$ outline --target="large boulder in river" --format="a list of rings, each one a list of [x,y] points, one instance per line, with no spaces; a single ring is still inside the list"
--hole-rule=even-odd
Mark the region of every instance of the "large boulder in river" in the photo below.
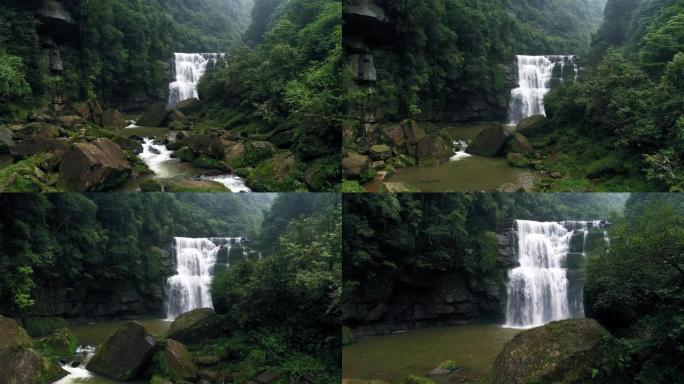
[[[546,133],[548,119],[543,115],[535,115],[526,118],[520,121],[516,127],[515,132],[523,135],[529,137],[533,137],[541,134]]]
[[[215,338],[221,334],[223,322],[220,316],[215,313],[213,309],[209,308],[200,308],[182,314],[173,321],[168,331],[167,337],[171,339],[178,340],[184,342],[196,342],[205,339]]]
[[[20,384],[51,383],[67,375],[67,372],[63,370],[55,363],[45,358],[35,350],[33,341],[25,330],[13,319],[0,316],[0,366],[2,369],[0,377],[0,384]]]
[[[196,156],[204,155],[219,159],[223,158],[224,148],[224,144],[218,136],[210,134],[196,134],[183,140],[183,144],[189,147]]]
[[[477,155],[491,157],[495,157],[499,155],[507,142],[509,134],[501,124],[491,123],[485,127],[471,143],[468,147],[467,153]]]
[[[369,157],[355,152],[349,151],[346,157],[342,159],[342,164],[343,176],[347,178],[362,179],[367,178],[371,168],[371,162]]]
[[[451,155],[450,149],[442,137],[432,135],[423,138],[418,142],[416,150],[416,156],[420,165],[423,166],[435,166],[448,161]]]
[[[115,109],[109,109],[104,111],[102,117],[102,127],[109,129],[124,129],[127,125],[127,121],[122,113]]]
[[[524,155],[528,155],[534,152],[534,148],[526,137],[521,134],[516,132],[510,135],[509,139],[506,145],[506,153],[519,153]]]
[[[120,147],[110,140],[101,138],[88,143],[75,143],[62,157],[62,162],[60,168],[60,177],[69,188],[78,191],[100,191],[109,189],[118,185],[124,181],[130,176],[132,169]]]
[[[196,379],[198,374],[198,367],[194,362],[192,356],[185,345],[173,339],[168,339],[163,349],[157,353],[156,360],[163,369],[164,374],[174,381],[188,380],[189,381]]]
[[[600,325],[594,319],[580,319],[555,322],[520,333],[504,345],[503,351],[498,355],[493,365],[492,384],[558,383],[569,384],[595,382],[607,383],[618,382],[608,377],[616,375],[614,357],[615,339]]]
[[[155,102],[149,106],[141,117],[137,121],[135,125],[145,127],[163,127],[171,111],[166,103],[162,102]]]
[[[417,125],[416,121],[412,120],[405,120],[400,125],[403,129],[408,142],[410,145],[414,145],[418,143],[421,139],[425,137],[426,135],[425,131]]]
[[[126,381],[135,377],[148,363],[152,356],[157,343],[153,336],[139,322],[129,322],[117,330],[96,352],[87,365],[87,369],[96,374],[118,381]]]
[[[201,109],[201,105],[200,101],[196,98],[191,98],[180,102],[174,107],[186,115],[192,114],[197,112]]]

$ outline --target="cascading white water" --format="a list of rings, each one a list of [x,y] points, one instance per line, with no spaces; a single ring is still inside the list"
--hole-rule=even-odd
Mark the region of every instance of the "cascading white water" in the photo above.
[[[516,124],[523,119],[535,115],[546,115],[544,104],[544,96],[549,92],[553,75],[553,71],[556,65],[560,65],[561,74],[560,78],[562,82],[565,64],[573,64],[576,79],[578,71],[576,63],[575,56],[564,56],[560,55],[538,56],[518,55],[516,58],[517,74],[519,86],[511,91],[511,97],[509,105],[509,124]]]
[[[93,378],[93,374],[85,368],[88,363],[96,351],[96,347],[92,346],[79,346],[76,351],[73,359],[61,365],[61,368],[68,372],[68,375],[57,381],[53,384],[64,384],[81,383],[86,382]]]
[[[466,152],[468,147],[468,142],[466,141],[457,140],[453,142],[454,146],[454,154],[450,159],[452,162],[459,161],[466,158],[467,158],[472,156]]]
[[[586,248],[586,236],[590,229],[596,229],[602,227],[603,221],[591,221],[543,222],[516,220],[517,249],[520,266],[509,271],[507,287],[506,327],[521,328],[529,328],[543,325],[552,321],[572,318],[583,317],[584,312],[581,298],[570,298],[568,289],[569,281],[564,264],[570,250],[570,243],[574,233],[583,233]]]
[[[221,59],[225,57],[225,53],[175,53],[175,63],[176,81],[169,84],[169,99],[168,104],[173,107],[180,102],[192,98],[198,98],[197,85],[206,72],[208,65],[214,65]]]
[[[170,171],[163,165],[169,162],[178,162],[179,160],[171,157],[173,151],[167,149],[165,145],[161,144],[155,144],[153,138],[144,138],[142,146],[144,151],[137,156],[159,177],[165,177],[170,176]]]

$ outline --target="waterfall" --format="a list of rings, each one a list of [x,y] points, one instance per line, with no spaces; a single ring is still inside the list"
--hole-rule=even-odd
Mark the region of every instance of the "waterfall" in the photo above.
[[[167,279],[167,319],[173,320],[182,313],[199,308],[213,308],[210,290],[210,286],[219,251],[224,247],[229,254],[231,245],[236,244],[242,244],[242,238],[195,238],[175,237],[175,254],[177,269],[177,274]]]
[[[574,295],[570,295],[568,274],[565,265],[566,259],[571,250],[571,240],[575,234],[580,234],[584,237],[582,255],[586,253],[586,236],[590,230],[602,227],[603,221],[583,221],[543,222],[516,220],[517,249],[520,266],[509,271],[507,287],[506,327],[521,328],[529,328],[543,325],[549,322],[565,319],[585,317],[581,296],[581,289]]]
[[[466,152],[469,145],[467,141],[457,140],[456,139],[453,143],[454,147],[454,154],[450,159],[450,161],[459,161],[466,158],[471,157],[471,155]]]
[[[178,159],[171,158],[173,151],[167,149],[165,145],[161,144],[155,144],[153,138],[144,138],[142,146],[144,151],[137,156],[159,177],[165,177],[170,176],[170,172],[164,168],[164,164],[173,161],[177,163]]]
[[[180,102],[192,98],[198,98],[197,85],[206,72],[208,65],[215,65],[219,60],[224,58],[226,54],[220,53],[175,53],[175,65],[176,81],[169,84],[169,99],[168,104],[173,107]]]
[[[549,91],[551,87],[551,81],[553,77],[554,68],[558,65],[560,69],[560,81],[562,82],[564,78],[565,65],[569,64],[573,65],[576,79],[578,72],[575,56],[552,55],[544,56],[537,56],[517,55],[516,59],[517,75],[519,86],[511,91],[511,96],[509,104],[509,120],[510,124],[516,124],[523,119],[535,115],[546,115],[544,104],[544,97]]]

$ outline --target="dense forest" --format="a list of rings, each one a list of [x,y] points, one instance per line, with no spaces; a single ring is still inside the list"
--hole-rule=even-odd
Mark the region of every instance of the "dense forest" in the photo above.
[[[74,190],[81,191],[111,190],[125,182],[156,173],[140,160],[144,135],[156,139],[158,145],[167,145],[177,159],[206,170],[199,173],[223,172],[242,177],[253,191],[333,190],[339,180],[341,31],[340,4],[336,1],[268,0],[134,1],[38,0],[2,2],[0,15],[0,154],[4,154],[0,174],[0,190],[18,192]],[[169,85],[188,69],[177,71],[174,52],[210,52],[225,53],[192,75],[199,95],[200,103],[191,97],[184,105],[166,105],[173,93]],[[76,186],[62,170],[61,161],[72,144],[88,143],[97,146],[90,151],[104,152],[116,162],[108,161],[101,155],[92,160],[108,170],[106,175],[93,175],[96,185]],[[187,180],[150,183],[140,188],[145,191],[227,191],[216,182]],[[177,138],[167,138],[164,130],[137,132],[123,130],[133,118],[146,127],[161,127],[185,132]],[[12,174],[23,174],[22,181],[14,180]],[[39,177],[30,172],[39,169]]]
[[[591,65],[577,83],[553,90],[546,98],[551,127],[555,128],[556,149],[563,154],[563,163],[555,166],[570,176],[569,180],[552,186],[553,189],[654,191],[659,190],[682,191],[682,152],[680,146],[684,107],[683,68],[684,5],[683,1],[641,0],[637,1],[611,1],[607,3],[604,23],[594,38],[591,54]]]
[[[682,295],[684,291],[682,268],[682,199],[676,195],[658,194],[517,194],[401,194],[378,196],[346,195],[344,203],[344,324],[352,328],[343,332],[344,343],[353,343],[357,335],[395,332],[391,324],[399,317],[388,308],[394,305],[404,308],[413,300],[417,300],[413,317],[429,319],[428,293],[436,285],[442,297],[469,297],[467,311],[443,311],[453,318],[461,321],[501,323],[502,319],[495,316],[499,302],[493,298],[510,268],[517,266],[517,262],[508,262],[506,235],[511,219],[546,220],[593,220],[609,218],[608,243],[601,238],[587,257],[584,269],[584,305],[587,317],[595,319],[616,338],[602,347],[610,358],[603,360],[594,354],[592,379],[607,383],[682,382]],[[410,322],[408,327],[450,323],[434,316],[430,322]],[[578,382],[569,369],[566,376],[554,376],[553,382]],[[501,366],[496,365],[492,383],[500,381]],[[578,357],[572,363],[578,370],[585,363]],[[364,304],[384,301],[385,305],[365,308]],[[565,353],[573,347],[563,346],[559,353]],[[533,368],[536,363],[529,360],[525,363]],[[536,339],[540,346],[544,339]]]
[[[195,361],[212,374],[203,378],[217,383],[230,376],[234,382],[246,383],[269,372],[269,382],[292,382],[331,383],[339,381],[341,273],[341,203],[339,195],[331,194],[185,194],[109,194],[1,195],[0,206],[2,211],[0,257],[3,273],[0,289],[3,299],[0,305],[0,329],[13,331],[5,316],[17,319],[36,340],[32,345],[40,356],[53,364],[59,359],[68,362],[77,346],[70,331],[60,329],[66,322],[94,321],[161,316],[154,292],[164,286],[171,273],[166,254],[171,237],[232,237],[247,236],[249,248],[259,252],[259,257],[231,261],[230,267],[217,270],[210,286],[215,310],[199,309],[183,314],[172,324],[167,341],[158,339],[162,348],[155,358],[139,361],[144,365],[119,377],[119,370],[129,366],[131,360],[115,356],[121,345],[110,339],[105,346],[97,346],[104,358],[96,354],[87,368],[101,375],[122,381],[122,377],[153,380],[198,380],[196,363],[187,363],[195,374],[189,375],[163,357],[163,347],[180,341]],[[74,299],[104,295],[117,306],[130,305],[138,294],[146,302],[138,312],[102,313],[103,298],[95,308],[84,301],[74,307]],[[19,364],[21,357],[8,359],[4,348],[13,342],[2,338],[0,342],[0,359],[10,369],[9,374],[31,377],[32,363]],[[209,332],[190,327],[186,335],[176,329],[198,321],[212,324]],[[116,332],[125,334],[137,326],[130,323]],[[136,343],[136,336],[129,334],[127,343]],[[129,284],[133,289],[110,288]],[[53,340],[66,340],[63,345]]]

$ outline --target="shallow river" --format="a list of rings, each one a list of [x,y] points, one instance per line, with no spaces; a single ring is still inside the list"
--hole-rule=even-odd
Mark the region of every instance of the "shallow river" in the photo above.
[[[86,370],[84,367],[95,352],[95,346],[103,343],[123,325],[131,320],[121,320],[119,321],[109,321],[83,325],[74,325],[70,326],[81,344],[78,351],[76,360],[84,362],[75,367],[72,367],[73,360],[61,367],[70,374],[55,383],[62,384],[82,383],[97,384],[114,384],[119,382],[96,375]],[[136,320],[144,325],[152,334],[158,337],[162,337],[168,329],[171,323],[170,321],[155,319]],[[144,381],[133,381],[127,383],[141,383]]]
[[[396,174],[388,177],[385,182],[404,182],[424,192],[469,191],[491,191],[496,190],[506,184],[513,184],[520,186],[533,184],[533,177],[530,171],[510,166],[504,157],[492,158],[468,155],[461,152],[450,161],[437,167],[411,167],[401,170]],[[479,134],[483,127],[482,125],[460,125],[447,128],[456,141],[471,141]],[[369,191],[376,192],[381,184],[377,182],[372,182],[366,187]]]
[[[464,369],[460,374],[472,379],[476,380],[489,373],[491,366],[497,355],[503,348],[504,343],[520,332],[520,330],[504,328],[499,325],[484,325],[480,324],[430,328],[410,331],[384,336],[365,337],[358,342],[343,348],[343,378],[372,380],[377,379],[394,383],[402,383],[407,375],[425,375],[445,361],[452,360]],[[448,383],[446,376],[430,377],[441,384]]]

